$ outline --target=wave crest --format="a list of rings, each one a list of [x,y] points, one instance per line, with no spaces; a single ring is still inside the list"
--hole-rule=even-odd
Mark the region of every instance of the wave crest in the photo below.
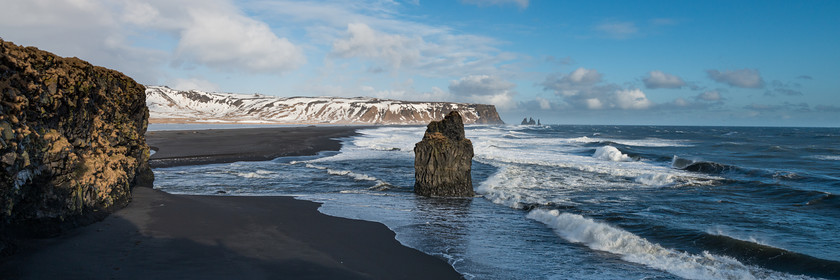
[[[630,161],[632,160],[628,155],[624,154],[616,148],[612,146],[601,146],[603,147],[598,147],[593,155],[594,158],[617,162],[626,161]]]
[[[653,268],[663,270],[683,278],[696,279],[808,279],[808,277],[785,274],[745,265],[730,257],[716,255],[706,252],[696,255],[665,248],[629,232],[576,214],[564,213],[554,210],[534,209],[526,217],[546,224],[551,228],[561,237],[571,242],[583,244],[592,249],[620,255],[623,260],[645,265]]]

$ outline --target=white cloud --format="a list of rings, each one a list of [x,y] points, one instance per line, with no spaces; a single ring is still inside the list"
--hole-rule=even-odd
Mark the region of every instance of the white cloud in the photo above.
[[[385,34],[380,32],[375,31],[367,25],[362,23],[352,23],[347,26],[348,38],[336,40],[333,44],[332,51],[333,54],[344,58],[359,57],[382,60],[386,61],[394,69],[398,69],[403,65],[413,65],[417,63],[420,57],[420,52],[419,48],[426,44],[421,38],[411,38],[400,35]]]
[[[696,99],[704,101],[719,101],[723,98],[722,97],[719,91],[714,90],[712,91],[708,91],[701,93],[700,94],[696,96]]]
[[[224,71],[282,72],[295,69],[306,61],[300,49],[286,39],[276,36],[265,23],[249,17],[229,0],[185,0],[181,1],[153,0],[146,1],[134,0],[111,1],[103,0],[50,1],[42,0],[26,1],[3,1],[0,11],[0,26],[4,31],[5,39],[21,44],[37,46],[64,56],[76,56],[95,64],[119,70],[133,77],[142,83],[158,83],[165,75],[163,70],[168,65],[204,65]]]
[[[517,106],[512,98],[516,93],[513,89],[516,85],[497,77],[486,75],[470,75],[457,80],[450,81],[449,89],[452,94],[463,97],[467,100],[478,103],[487,103],[492,104],[503,110],[511,109]]]
[[[589,109],[596,110],[603,109],[603,105],[601,101],[597,98],[589,98],[585,100],[586,107]]]
[[[257,72],[283,72],[296,69],[306,61],[301,50],[287,39],[276,36],[266,24],[237,13],[232,13],[228,11],[200,9],[196,8],[188,12],[192,22],[181,32],[181,39],[176,50],[180,57],[185,57],[199,63],[223,69],[232,67]]]
[[[682,98],[678,98],[674,100],[673,104],[680,107],[686,107],[691,105],[692,104],[688,101]]]
[[[584,108],[592,110],[609,109],[639,110],[652,108],[655,104],[648,99],[643,91],[639,89],[625,89],[615,84],[609,83],[603,83],[601,73],[594,69],[579,68],[566,75],[558,73],[549,75],[542,84],[545,90],[550,90],[555,92],[559,96],[563,97],[566,102],[570,105],[577,108]]]
[[[449,89],[453,94],[462,95],[493,95],[512,90],[516,85],[500,78],[487,75],[470,75],[457,80],[450,81]]]
[[[513,4],[519,6],[520,9],[526,9],[529,5],[529,0],[461,0],[462,3],[476,5],[481,7],[494,5],[503,6],[501,5]]]
[[[646,87],[650,89],[667,88],[680,88],[686,85],[685,81],[681,78],[677,76],[671,74],[665,73],[661,71],[656,70],[648,73],[647,77],[643,78],[643,81]]]
[[[160,10],[155,7],[147,2],[141,2],[127,1],[125,5],[121,19],[124,21],[132,24],[144,26],[153,25],[156,20],[160,18]]]
[[[105,1],[64,1],[33,0],[29,1],[0,1],[0,24],[1,36],[6,40],[17,44],[34,46],[61,56],[76,56],[93,64],[119,70],[141,82],[150,82],[156,79],[159,65],[165,61],[166,53],[158,50],[132,46],[128,38],[131,34],[120,19],[116,17],[118,6]]]
[[[372,63],[380,64],[367,68],[393,72],[397,71],[433,77],[444,77],[459,76],[465,73],[479,73],[498,74],[504,72],[497,64],[514,59],[516,55],[500,52],[492,46],[499,43],[490,38],[472,35],[455,35],[444,33],[426,37],[413,33],[393,34],[377,30],[364,23],[351,23],[346,26],[345,36],[334,41],[332,45],[331,56],[343,58],[362,58]]]
[[[640,89],[628,89],[626,90],[618,90],[614,92],[614,97],[613,101],[615,106],[622,109],[646,109],[650,108],[653,104]]]
[[[544,98],[538,97],[535,98],[535,99],[539,105],[540,109],[547,110],[552,108],[550,101]]]
[[[596,71],[598,70],[590,69],[586,69],[581,67],[577,69],[564,78],[568,82],[571,84],[582,85],[589,85],[597,83],[601,81],[602,75]]]
[[[195,90],[211,92],[216,92],[220,90],[220,87],[216,84],[206,80],[198,78],[177,78],[168,82],[171,86],[171,88],[179,90]]]
[[[437,87],[432,87],[430,91],[424,92],[419,92],[410,87],[404,89],[394,90],[378,90],[372,86],[363,86],[361,88],[363,95],[368,96],[387,99],[391,99],[413,101],[437,101],[452,100],[453,98],[451,94]]]
[[[624,39],[634,35],[638,33],[639,31],[638,27],[632,22],[606,22],[595,26],[594,29],[609,37],[616,39]]]
[[[758,70],[754,69],[742,69],[740,70],[730,70],[722,72],[715,70],[708,70],[706,71],[709,77],[716,82],[726,84],[733,87],[750,88],[762,88],[765,84]]]
[[[564,96],[572,96],[576,95],[580,92],[590,89],[594,85],[601,82],[602,76],[597,70],[580,67],[567,75],[555,74],[549,75],[542,84],[545,89],[553,90],[557,93]]]
[[[785,95],[790,96],[796,96],[803,95],[803,91],[797,90],[802,87],[798,82],[794,82],[786,83],[778,80],[774,80],[770,83],[771,89],[767,90],[764,95],[767,96]]]

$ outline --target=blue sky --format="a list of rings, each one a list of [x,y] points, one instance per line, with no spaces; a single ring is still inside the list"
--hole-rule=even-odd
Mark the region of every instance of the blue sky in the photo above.
[[[74,56],[126,73],[142,83],[188,89],[288,96],[364,96],[409,100],[487,103],[496,105],[506,122],[517,122],[524,117],[541,118],[545,123],[574,124],[730,125],[767,126],[837,126],[840,122],[840,21],[839,1],[540,1],[518,0],[406,1],[356,1],[88,0],[0,0],[0,38],[24,45],[31,45],[65,56]]]

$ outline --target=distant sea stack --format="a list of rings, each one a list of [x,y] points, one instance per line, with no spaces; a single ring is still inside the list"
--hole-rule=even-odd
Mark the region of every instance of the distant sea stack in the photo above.
[[[423,196],[440,197],[474,197],[474,192],[471,180],[471,163],[474,153],[471,141],[465,137],[464,126],[461,115],[456,111],[451,111],[443,120],[430,122],[422,140],[415,145],[415,193]]]
[[[540,121],[538,120],[536,121],[532,118],[524,118],[522,122],[521,121],[521,125],[541,125]]]
[[[0,141],[0,234],[14,230],[29,237],[53,235],[65,228],[96,221],[111,211],[125,206],[131,199],[130,190],[135,185],[152,185],[153,175],[148,165],[149,150],[144,137],[147,126],[148,112],[145,102],[145,88],[120,72],[92,65],[77,58],[63,58],[33,47],[21,47],[0,39]],[[0,243],[0,255],[4,249]]]
[[[410,125],[427,124],[431,121],[442,119],[449,111],[458,111],[463,118],[465,124],[504,124],[494,105],[445,102],[426,102],[404,101],[363,97],[348,98],[336,97],[281,97],[256,94],[238,94],[195,91],[182,91],[160,86],[148,86],[146,92],[151,122],[166,123],[212,122],[231,123],[243,122],[248,123],[309,124],[396,125]]]

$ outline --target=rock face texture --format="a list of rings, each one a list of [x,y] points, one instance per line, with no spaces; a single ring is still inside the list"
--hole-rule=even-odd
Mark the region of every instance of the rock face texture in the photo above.
[[[456,111],[451,111],[443,120],[430,122],[422,140],[415,145],[415,193],[423,196],[444,197],[473,197],[474,193],[471,180],[471,163],[474,153],[471,141],[465,137],[464,126],[461,115]]]
[[[151,185],[153,177],[148,165],[149,149],[145,142],[144,134],[147,128],[148,110],[145,103],[145,88],[130,78],[116,71],[94,66],[77,58],[63,58],[33,47],[22,47],[0,40],[0,234],[11,229],[25,232],[26,236],[50,235],[58,233],[62,228],[95,221],[114,209],[122,207],[130,201],[130,189],[137,185]]]
[[[210,120],[220,122],[259,122],[305,124],[357,124],[361,125],[378,124],[424,124],[443,118],[449,111],[458,111],[466,124],[504,124],[493,105],[440,102],[414,102],[363,97],[351,98],[327,97],[280,97],[255,94],[249,95],[225,93],[213,93],[197,91],[181,91],[159,86],[149,86],[146,91],[148,105],[152,122],[189,122]]]

